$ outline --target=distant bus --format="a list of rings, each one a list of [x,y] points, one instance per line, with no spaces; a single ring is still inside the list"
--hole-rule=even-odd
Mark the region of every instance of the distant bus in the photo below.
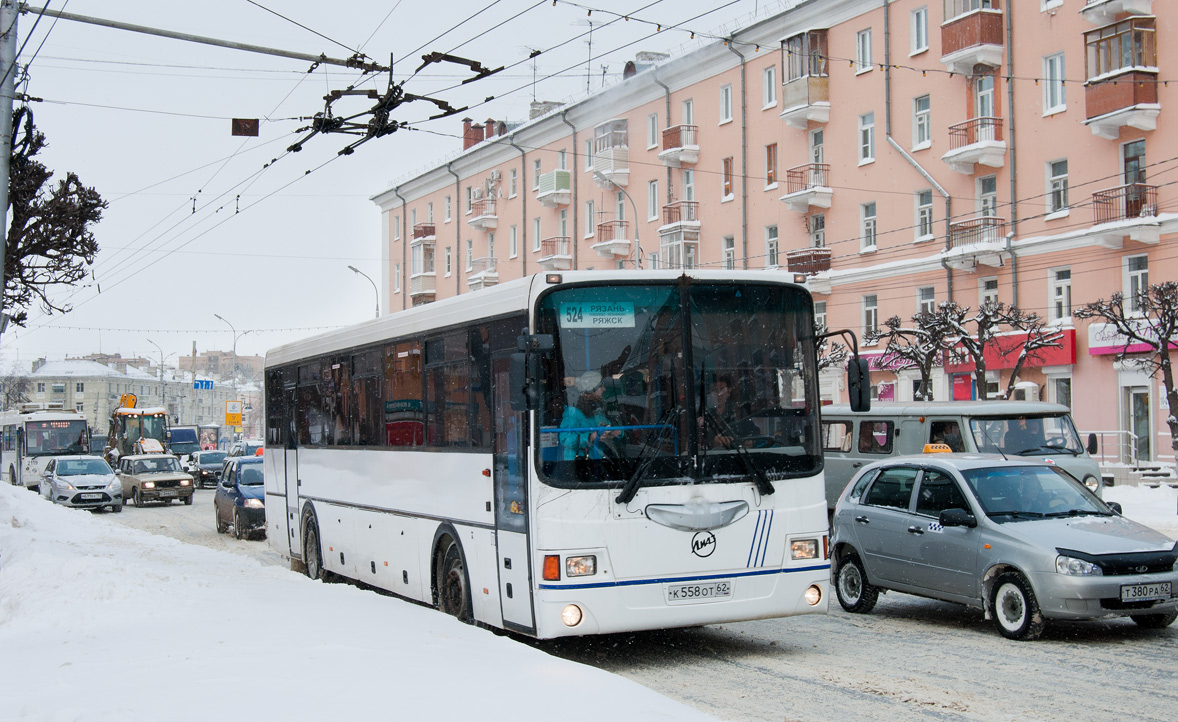
[[[65,455],[84,455],[90,453],[90,428],[82,414],[74,410],[34,408],[26,405],[21,410],[0,413],[0,432],[2,436],[0,443],[0,473],[8,483],[29,488],[38,488],[48,458]]]
[[[428,604],[460,619],[543,638],[689,626],[827,611],[830,570],[819,426],[818,370],[813,302],[809,291],[783,272],[693,270],[544,273],[397,313],[270,350],[266,358],[265,505],[269,543],[314,579],[339,575]],[[864,389],[863,364],[856,358],[854,388]]]

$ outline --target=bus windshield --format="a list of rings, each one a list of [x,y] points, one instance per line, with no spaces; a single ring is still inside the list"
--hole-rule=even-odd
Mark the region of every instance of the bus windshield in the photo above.
[[[680,281],[651,285],[588,285],[557,290],[540,299],[536,332],[554,336],[555,349],[545,360],[539,416],[539,467],[545,480],[553,485],[618,484],[641,474],[643,485],[747,480],[752,475],[773,479],[813,475],[822,465],[816,430],[817,381],[811,299],[804,290],[785,285]]]
[[[26,448],[29,456],[45,456],[75,454],[89,454],[89,439],[87,433],[87,422],[83,420],[64,420],[60,421],[31,421],[26,424]]]

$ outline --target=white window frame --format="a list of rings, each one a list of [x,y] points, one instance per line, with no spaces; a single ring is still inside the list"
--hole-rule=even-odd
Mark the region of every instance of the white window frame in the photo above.
[[[660,213],[658,185],[658,180],[649,180],[647,189],[648,221],[657,221]]]
[[[451,222],[452,218],[452,200],[451,196],[447,195],[444,198],[444,222]]]
[[[536,158],[538,159],[533,159],[533,179],[532,190],[538,190],[540,187],[540,177],[542,174],[542,159]]]
[[[694,169],[683,168],[681,172],[681,184],[683,196],[681,200],[695,200],[694,189]]]
[[[732,84],[726,84],[721,86],[719,94],[719,126],[733,121],[733,105]]]
[[[915,224],[916,242],[924,242],[933,240],[935,236],[933,229],[933,216],[934,212],[933,199],[933,192],[930,188],[916,192],[915,197]],[[927,203],[923,202],[927,195]]]
[[[1072,289],[1071,270],[1070,266],[1048,268],[1049,291],[1048,310],[1049,321],[1065,323],[1070,322],[1073,308],[1072,299]]]
[[[510,226],[509,235],[509,258],[514,258],[518,257],[518,226],[514,224]]]
[[[447,277],[451,276],[452,272],[452,248],[448,245],[445,249],[445,267],[444,276]]]
[[[466,272],[471,272],[473,269],[473,239],[468,238],[465,242],[465,268]]]
[[[426,221],[431,224],[434,222],[433,203],[434,202],[427,202],[426,215]]]
[[[922,150],[931,147],[931,94],[914,97],[912,102],[913,116],[913,151]],[[925,108],[921,108],[922,99],[925,103]]]
[[[659,144],[659,135],[658,112],[647,115],[647,150],[658,148]]]
[[[879,330],[879,319],[878,294],[868,294],[861,297],[862,319],[862,328],[866,337],[866,332]]]
[[[732,155],[722,159],[721,186],[721,202],[732,201],[735,197],[735,159]],[[724,185],[728,185],[728,193],[724,192]]]
[[[1066,111],[1066,60],[1064,52],[1060,52],[1043,57],[1042,62],[1043,76],[1043,109],[1042,114],[1046,116]]]
[[[827,327],[827,301],[814,301],[814,314],[816,327]]]
[[[401,265],[399,262],[394,264],[394,272],[393,277],[394,289],[394,293],[401,293]]]
[[[584,142],[584,154],[585,160],[583,168],[586,171],[592,171],[594,167],[594,149],[593,140],[589,139]]]
[[[910,16],[910,57],[922,53],[929,49],[929,39],[928,8],[925,6],[911,11]]]
[[[986,217],[998,217],[997,207],[998,203],[997,190],[997,179],[995,174],[978,177],[976,181],[977,199],[977,211],[979,216]],[[991,193],[984,190],[987,181],[992,181],[994,185],[994,189]]]
[[[1135,254],[1122,257],[1123,292],[1125,313],[1139,315],[1141,311],[1137,298],[1137,292],[1147,292],[1149,283],[1148,276],[1149,271],[1147,254]],[[1131,261],[1141,259],[1145,261],[1145,269],[1130,270]]]
[[[878,208],[875,201],[860,204],[860,211],[861,253],[873,252],[878,249],[878,215]]]
[[[762,92],[763,109],[775,108],[777,104],[777,69],[776,65],[769,65],[762,70],[762,81],[763,85]]]
[[[513,198],[517,196],[518,180],[518,169],[512,168],[509,173],[509,198]]]
[[[858,131],[859,135],[858,142],[858,165],[862,165],[874,162],[875,158],[874,127],[875,128],[874,112],[869,112],[859,116],[858,121]]]
[[[998,276],[983,277],[978,280],[979,306],[984,305],[988,300],[997,304],[999,297]],[[987,287],[990,283],[994,284],[992,289]]]
[[[765,190],[774,189],[778,187],[778,173],[777,169],[778,161],[778,145],[777,142],[765,145],[765,173],[766,183]]]
[[[538,252],[541,248],[542,222],[541,217],[533,217],[533,235],[532,252]]]
[[[826,248],[825,234],[826,228],[826,220],[825,213],[814,213],[807,216],[807,230],[809,235],[810,247],[815,248]]]
[[[410,218],[409,225],[411,228],[415,228],[417,224],[417,209],[410,209]]]
[[[465,215],[469,215],[473,212],[474,192],[473,186],[468,185],[465,189]]]
[[[595,203],[592,199],[585,202],[586,219],[583,236],[587,238],[594,236],[596,227]]]
[[[563,170],[568,170],[567,161],[567,152],[564,148],[558,151],[558,169]]]
[[[722,265],[725,270],[735,270],[735,237],[730,235],[722,237]]]
[[[857,32],[856,37],[856,58],[855,65],[856,75],[871,71],[873,68],[872,28],[868,28]]]
[[[393,217],[392,230],[393,240],[397,241],[401,239],[401,217],[397,215]]]
[[[935,313],[936,308],[935,291],[935,286],[926,286],[917,288],[917,312]]]
[[[1067,158],[1062,158],[1046,162],[1045,167],[1046,197],[1047,202],[1046,209],[1048,214],[1044,220],[1050,220],[1068,216],[1070,211],[1069,192],[1069,170]],[[1062,162],[1062,174],[1058,167]]]
[[[777,225],[766,226],[765,232],[766,236],[766,268],[779,268],[780,260],[779,230]]]

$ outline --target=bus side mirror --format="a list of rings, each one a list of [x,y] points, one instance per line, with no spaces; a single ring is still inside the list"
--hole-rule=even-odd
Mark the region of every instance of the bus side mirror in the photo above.
[[[1097,435],[1094,433],[1090,433],[1087,440],[1086,452],[1091,456],[1096,456],[1098,449]]]
[[[528,381],[528,355],[524,353],[515,353],[510,356],[509,363],[510,406],[513,411],[526,411],[533,407],[533,400],[534,394]]]
[[[847,375],[847,386],[850,406],[853,412],[865,412],[870,410],[871,401],[870,396],[870,370],[868,360],[854,355],[849,361]]]

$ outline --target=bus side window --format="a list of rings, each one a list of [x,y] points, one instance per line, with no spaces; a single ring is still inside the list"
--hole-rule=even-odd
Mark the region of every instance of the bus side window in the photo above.
[[[892,450],[894,423],[890,421],[861,421],[859,429],[858,449],[859,453],[878,454],[890,454]]]
[[[964,452],[964,445],[958,423],[954,421],[933,421],[930,425],[929,443],[942,443],[948,445],[955,452]]]
[[[852,431],[852,424],[848,421],[822,421],[822,445],[823,451],[841,452],[845,453],[851,451]]]

